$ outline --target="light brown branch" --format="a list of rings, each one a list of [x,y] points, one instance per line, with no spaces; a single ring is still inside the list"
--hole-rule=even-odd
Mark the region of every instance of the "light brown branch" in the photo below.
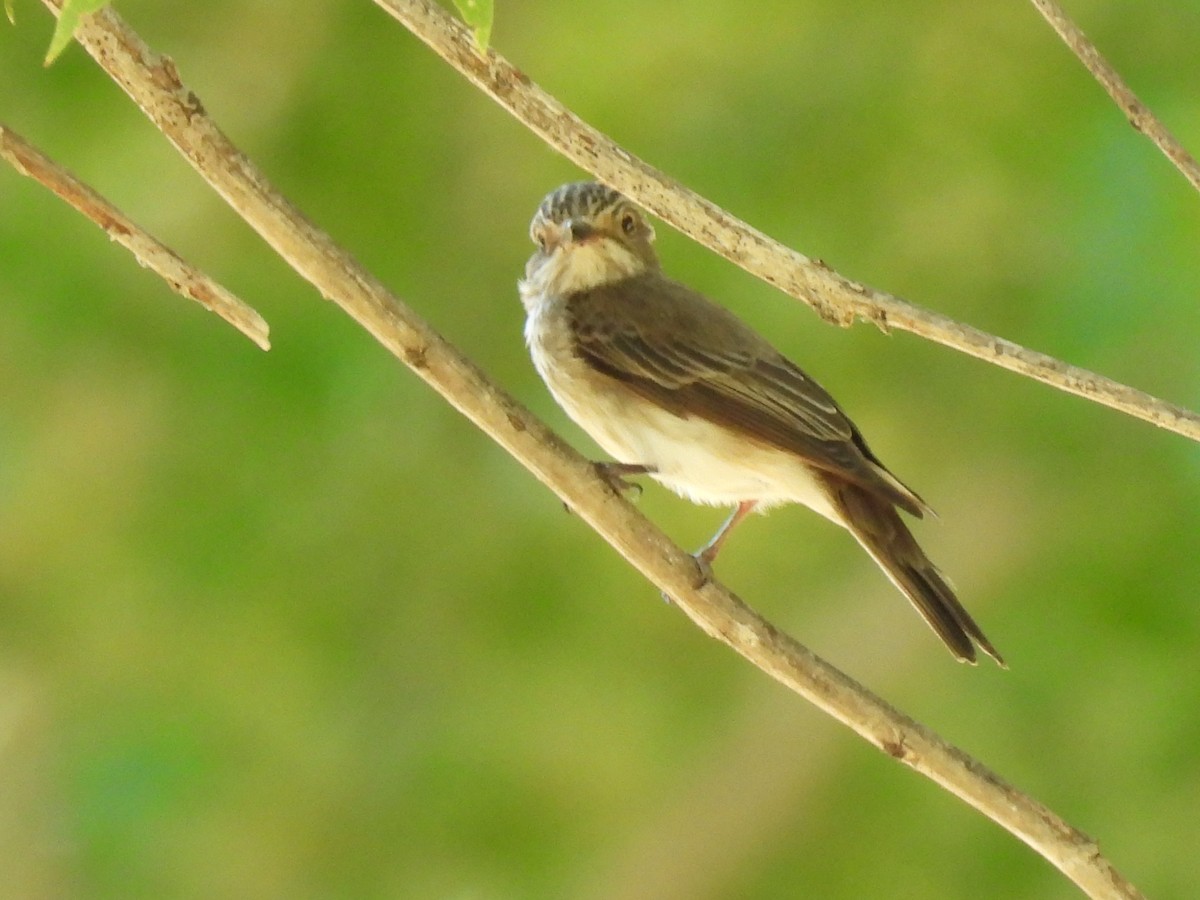
[[[9,128],[0,123],[0,155],[19,172],[39,182],[95,223],[114,241],[129,250],[141,265],[155,272],[177,293],[195,301],[224,319],[248,337],[263,350],[269,350],[269,326],[257,312],[204,273],[184,261],[174,252],[141,228],[95,191],[48,158]]]
[[[609,488],[592,467],[432,329],[280,196],[206,115],[198,99],[180,81],[172,62],[151,52],[114,12],[107,10],[92,18],[76,32],[80,43],[125,90],[207,181],[296,269],[556,493],[704,630],[889,754],[958,795],[1039,851],[1094,897],[1138,897],[1136,890],[1098,853],[1094,843],[1051,812],[924,727],[906,717],[771,625],[720,584],[699,578],[695,561]]]
[[[1200,165],[1164,125],[1141,101],[1083,32],[1054,0],[1032,0],[1033,4],[1085,67],[1100,84],[1125,115],[1133,127],[1150,139],[1196,189],[1200,192]]]
[[[1144,392],[993,335],[843,277],[818,260],[812,260],[761,233],[638,158],[583,121],[491,49],[481,56],[467,28],[432,0],[374,0],[463,75],[555,149],[587,171],[631,197],[671,225],[742,268],[812,307],[825,319],[848,327],[857,317],[876,323],[881,329],[899,328],[1200,442],[1200,414],[1159,399]]]

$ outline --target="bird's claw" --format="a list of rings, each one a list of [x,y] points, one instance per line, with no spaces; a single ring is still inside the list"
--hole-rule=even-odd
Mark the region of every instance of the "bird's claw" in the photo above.
[[[704,587],[714,579],[714,575],[711,563],[703,550],[691,555],[696,565],[696,576],[691,585],[692,590],[698,590]],[[674,600],[668,592],[662,590],[661,595],[663,601],[670,605]]]
[[[648,474],[654,471],[653,467],[644,465],[613,462],[597,462],[593,464],[598,474],[616,494],[625,495],[632,492],[634,497],[640,497],[643,491],[642,485],[626,480],[627,476]]]

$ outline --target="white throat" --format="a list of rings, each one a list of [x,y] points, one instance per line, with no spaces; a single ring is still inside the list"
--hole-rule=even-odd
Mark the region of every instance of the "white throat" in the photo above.
[[[645,262],[624,245],[611,239],[600,238],[581,243],[563,245],[557,248],[535,268],[519,284],[522,299],[528,309],[540,302],[542,298],[555,296],[562,297],[625,279],[641,272],[646,268]]]

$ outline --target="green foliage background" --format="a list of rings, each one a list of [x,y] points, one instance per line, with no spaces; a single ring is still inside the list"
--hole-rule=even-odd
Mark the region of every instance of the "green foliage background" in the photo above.
[[[818,714],[698,632],[528,475],[282,264],[201,182],[77,46],[43,71],[51,19],[28,1],[0,32],[0,116],[254,305],[274,327],[269,355],[172,293],[58,200],[6,168],[0,175],[0,882],[13,897],[628,898],[1076,897],[1061,877],[1010,836]],[[1122,118],[1027,3],[666,2],[506,3],[499,5],[493,44],[552,93],[629,148],[773,235],[853,277],[1192,407],[1200,407],[1200,198]],[[917,532],[1012,664],[958,667],[850,540],[805,510],[784,510],[745,526],[722,559],[721,577],[792,633],[1082,827],[1149,896],[1195,897],[1200,796],[1200,449],[1185,440],[905,335],[828,328],[805,309],[660,226],[667,271],[727,302],[824,382],[863,427],[876,450],[942,514]],[[125,3],[121,10],[155,49],[168,54],[226,131],[307,213],[536,412],[591,449],[548,398],[524,354],[515,284],[529,250],[525,224],[545,191],[580,176],[369,2]],[[1145,99],[1193,150],[1200,146],[1200,5],[1093,0],[1071,10]],[[641,506],[685,545],[700,544],[721,517],[648,487]]]

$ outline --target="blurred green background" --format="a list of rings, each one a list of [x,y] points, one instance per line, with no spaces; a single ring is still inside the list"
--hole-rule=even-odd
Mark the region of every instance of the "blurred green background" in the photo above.
[[[77,46],[43,70],[52,21],[37,4],[21,0],[16,27],[0,26],[0,117],[255,306],[273,325],[269,354],[167,288],[36,184],[0,167],[0,887],[3,897],[535,898],[1077,897],[1062,877],[1007,833],[869,747],[698,632],[541,486],[285,266],[219,201]],[[864,282],[1194,408],[1200,406],[1200,197],[1122,117],[1027,3],[666,2],[546,3],[500,0],[493,43],[534,79],[625,146],[784,242]],[[790,508],[744,526],[720,561],[723,579],[784,628],[1095,837],[1124,873],[1154,898],[1195,897],[1200,846],[1200,449],[1181,438],[905,335],[837,328],[662,226],[659,240],[667,271],[729,304],[819,378],[847,407],[883,458],[941,513],[916,531],[1012,666],[959,667],[851,540],[809,512]],[[556,409],[526,359],[515,283],[529,252],[527,221],[545,192],[580,175],[369,2],[128,3],[120,9],[152,47],[168,55],[227,132],[297,204],[486,370],[589,454],[596,450]],[[1073,2],[1080,23],[1187,146],[1200,148],[1200,5]],[[699,545],[723,516],[648,487],[640,507],[686,546]]]

